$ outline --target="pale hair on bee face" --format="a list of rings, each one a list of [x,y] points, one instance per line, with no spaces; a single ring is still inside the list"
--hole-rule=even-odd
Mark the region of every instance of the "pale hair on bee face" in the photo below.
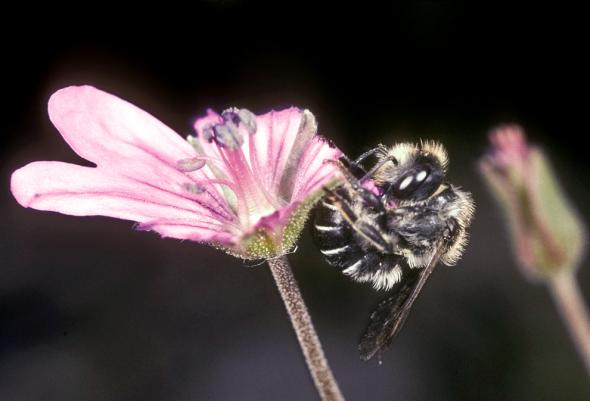
[[[418,144],[407,142],[402,142],[390,147],[380,144],[378,145],[379,149],[377,156],[380,162],[384,162],[382,167],[377,170],[374,175],[374,181],[378,184],[396,180],[403,171],[403,166],[411,164],[418,156],[431,157],[439,164],[444,173],[446,173],[449,161],[447,151],[441,143],[430,140],[422,141]],[[394,158],[397,164],[391,159]]]

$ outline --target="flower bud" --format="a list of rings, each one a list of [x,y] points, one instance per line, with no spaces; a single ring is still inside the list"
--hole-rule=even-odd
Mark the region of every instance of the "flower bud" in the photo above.
[[[509,125],[496,128],[489,134],[492,145],[491,152],[480,160],[480,170],[496,199],[500,205],[508,225],[514,252],[518,263],[527,277],[535,279],[549,279],[562,272],[576,269],[584,252],[586,231],[577,213],[564,194],[547,159],[541,150],[528,144],[521,128],[515,125]]]

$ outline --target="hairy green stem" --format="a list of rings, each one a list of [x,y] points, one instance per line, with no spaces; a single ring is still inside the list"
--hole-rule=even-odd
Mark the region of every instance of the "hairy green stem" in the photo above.
[[[568,271],[558,275],[549,281],[549,288],[561,316],[575,344],[579,354],[585,365],[588,374],[590,375],[590,318],[577,282],[573,272]]]
[[[311,375],[322,400],[327,401],[345,401],[336,381],[329,367],[320,342],[302,297],[296,281],[286,257],[281,257],[268,260],[269,266],[291,321]]]

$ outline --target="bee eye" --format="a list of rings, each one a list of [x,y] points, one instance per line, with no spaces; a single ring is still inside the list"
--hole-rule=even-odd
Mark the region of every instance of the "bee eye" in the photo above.
[[[397,180],[390,184],[390,189],[387,194],[397,199],[412,199],[417,200],[426,199],[436,191],[440,185],[443,177],[442,170],[427,166],[421,165],[411,169],[404,174]]]

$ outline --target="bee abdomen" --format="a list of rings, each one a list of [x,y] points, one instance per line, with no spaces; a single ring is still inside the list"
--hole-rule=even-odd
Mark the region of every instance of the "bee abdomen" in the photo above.
[[[316,227],[324,227],[316,223],[313,228],[315,238],[321,252],[329,264],[342,270],[346,268],[350,263],[349,261],[358,259],[364,254],[359,245],[351,239],[351,234],[347,227],[340,226],[338,230],[330,231],[322,231]]]
[[[350,260],[357,260],[362,256],[363,251],[353,237],[351,228],[338,211],[334,209],[334,206],[325,199],[316,211],[314,218],[312,229],[314,239],[320,250],[329,264],[342,270],[350,264]]]
[[[354,229],[331,202],[326,199],[319,206],[315,214],[312,229],[314,239],[324,257],[329,264],[337,268],[356,281],[365,282],[371,282],[376,289],[388,289],[401,279],[402,272],[399,266],[401,256],[388,252],[381,252],[370,242],[354,231]],[[373,240],[378,243],[378,237]]]
[[[395,284],[401,280],[402,276],[402,270],[399,264],[402,260],[398,255],[390,254],[385,254],[377,252],[364,253],[356,262],[351,263],[349,267],[345,268],[342,272],[357,281],[362,282],[368,282],[372,283],[373,287],[378,290],[389,290]]]

